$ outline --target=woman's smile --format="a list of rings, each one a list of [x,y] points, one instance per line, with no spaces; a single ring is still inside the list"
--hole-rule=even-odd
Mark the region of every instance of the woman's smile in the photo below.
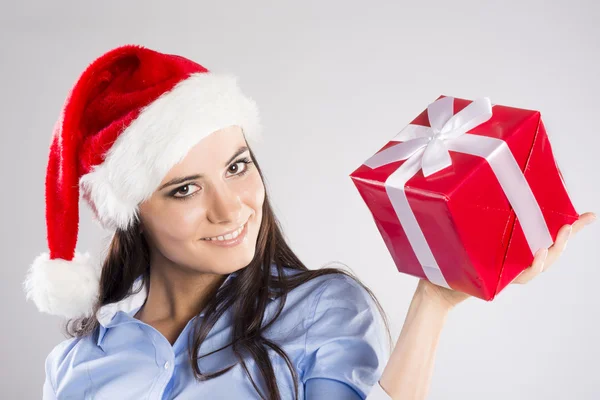
[[[231,247],[235,246],[243,242],[247,235],[247,231],[248,221],[246,223],[236,230],[234,232],[221,236],[199,239],[208,243],[220,246]]]

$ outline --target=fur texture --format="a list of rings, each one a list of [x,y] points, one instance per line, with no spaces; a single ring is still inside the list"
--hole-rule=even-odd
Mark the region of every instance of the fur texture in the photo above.
[[[24,282],[24,288],[27,299],[32,299],[39,311],[46,312],[50,314],[63,316],[67,318],[72,318],[84,315],[91,315],[92,309],[99,292],[100,268],[93,263],[89,253],[82,253],[76,252],[73,260],[67,261],[60,259],[49,259],[49,253],[45,252],[36,257],[29,269]]]

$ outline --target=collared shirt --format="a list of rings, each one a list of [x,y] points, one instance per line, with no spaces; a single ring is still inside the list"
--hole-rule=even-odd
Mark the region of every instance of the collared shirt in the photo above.
[[[133,289],[142,288],[139,293],[130,295],[121,301],[105,305],[95,314],[100,324],[96,341],[92,335],[64,340],[51,351],[45,362],[46,378],[43,389],[44,399],[137,399],[256,399],[260,398],[243,368],[238,362],[230,346],[198,360],[200,372],[213,372],[235,364],[233,368],[221,376],[204,381],[195,380],[188,358],[188,341],[195,319],[204,317],[203,313],[191,318],[173,345],[155,328],[133,317],[145,302],[147,291],[140,276],[134,283]],[[352,279],[339,273],[315,278],[290,291],[282,312],[278,318],[262,335],[279,344],[290,358],[299,378],[299,399],[365,399],[390,399],[377,383],[388,358],[387,345],[380,317],[368,293]],[[228,309],[211,330],[199,349],[199,354],[207,354],[231,342],[232,314]],[[282,399],[294,399],[294,387],[291,375],[284,360],[273,352],[269,351]],[[258,367],[251,357],[244,362],[262,392],[266,393]],[[271,298],[266,310],[266,321],[275,313],[280,298]],[[223,284],[236,277],[235,273],[229,275]],[[294,271],[285,269],[288,274]]]

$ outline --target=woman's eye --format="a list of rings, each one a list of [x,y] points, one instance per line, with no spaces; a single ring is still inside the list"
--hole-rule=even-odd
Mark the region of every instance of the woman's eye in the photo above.
[[[182,186],[175,190],[173,194],[174,197],[179,197],[179,198],[183,197],[187,197],[196,192],[198,190],[194,191],[191,191],[190,187],[194,186],[198,186],[193,184],[188,184],[183,186]]]
[[[230,172],[233,174],[240,174],[244,172],[247,167],[248,162],[246,161],[238,161],[230,166],[229,168],[229,172]],[[238,165],[242,165],[241,170],[240,167]]]

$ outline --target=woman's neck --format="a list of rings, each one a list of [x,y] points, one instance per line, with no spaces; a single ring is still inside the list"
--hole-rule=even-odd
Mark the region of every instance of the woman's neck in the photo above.
[[[134,317],[148,324],[185,324],[192,318],[200,313],[208,299],[227,277],[223,275],[190,271],[177,266],[169,265],[165,263],[153,263],[150,268],[150,277],[147,300]]]

